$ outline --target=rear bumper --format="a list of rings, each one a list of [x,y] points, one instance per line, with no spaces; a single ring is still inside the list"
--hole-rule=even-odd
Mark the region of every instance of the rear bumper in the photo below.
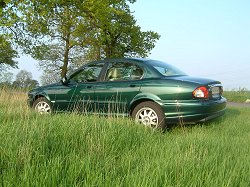
[[[226,99],[222,97],[221,99],[217,100],[188,100],[180,101],[176,100],[175,102],[171,101],[167,101],[159,102],[159,103],[162,107],[166,117],[168,123],[176,123],[180,122],[189,123],[191,122],[194,123],[207,121],[218,117],[223,115],[225,113],[227,100]]]

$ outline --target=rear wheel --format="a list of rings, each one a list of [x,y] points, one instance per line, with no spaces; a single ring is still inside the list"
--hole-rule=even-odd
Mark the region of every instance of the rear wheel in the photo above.
[[[140,123],[146,126],[148,126],[155,129],[160,129],[165,130],[166,126],[166,120],[165,115],[161,108],[157,103],[150,101],[146,101],[137,105],[132,112],[132,118],[136,120],[135,121]]]
[[[38,98],[33,104],[33,108],[36,109],[34,110],[42,114],[46,114],[51,113],[52,110],[50,102],[44,97],[42,97]]]

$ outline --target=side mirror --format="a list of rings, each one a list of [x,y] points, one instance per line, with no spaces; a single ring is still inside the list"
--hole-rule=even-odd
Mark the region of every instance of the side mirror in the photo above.
[[[68,80],[67,77],[63,77],[61,80],[61,83],[64,85],[68,84]]]

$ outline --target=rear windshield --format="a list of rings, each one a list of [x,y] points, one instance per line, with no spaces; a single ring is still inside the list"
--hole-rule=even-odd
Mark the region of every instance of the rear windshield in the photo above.
[[[187,74],[175,67],[171,65],[164,62],[151,60],[146,62],[151,65],[153,67],[160,73],[165,76],[174,76],[187,75]]]

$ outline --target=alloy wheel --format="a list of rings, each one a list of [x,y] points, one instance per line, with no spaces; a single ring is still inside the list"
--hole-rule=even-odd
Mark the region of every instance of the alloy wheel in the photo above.
[[[145,125],[148,126],[155,128],[157,128],[158,124],[159,121],[158,116],[155,111],[151,108],[147,107],[144,107],[140,109],[136,114],[135,119],[136,121]]]
[[[35,107],[35,110],[40,113],[42,114],[46,114],[51,112],[51,108],[49,104],[48,103],[44,101],[41,101],[37,103]]]

